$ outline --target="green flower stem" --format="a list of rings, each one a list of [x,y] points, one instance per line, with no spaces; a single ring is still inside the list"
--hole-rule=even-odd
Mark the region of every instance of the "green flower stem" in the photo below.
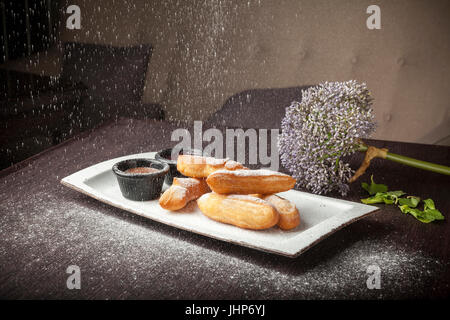
[[[446,175],[450,175],[450,167],[443,165],[428,162],[396,154],[387,151],[385,159],[393,161],[406,165],[417,168],[434,172]],[[367,146],[360,143],[358,151],[364,152],[367,151]]]

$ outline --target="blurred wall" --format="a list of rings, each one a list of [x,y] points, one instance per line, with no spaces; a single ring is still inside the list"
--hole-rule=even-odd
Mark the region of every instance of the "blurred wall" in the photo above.
[[[379,127],[374,137],[380,139],[430,143],[450,144],[450,8],[450,1],[396,0],[371,1],[359,0],[260,0],[148,1],[142,0],[104,1],[70,0],[62,3],[62,9],[71,4],[79,4],[82,13],[81,30],[66,30],[63,22],[60,37],[62,41],[73,41],[110,44],[123,46],[150,42],[155,48],[149,65],[143,101],[162,103],[170,118],[186,120],[204,119],[220,107],[229,96],[245,89],[287,87],[330,81],[355,79],[366,82],[375,99],[374,107]],[[28,63],[28,70],[56,75],[60,70],[59,52],[43,53]],[[381,30],[369,30],[366,26],[366,7],[375,3],[381,7]]]

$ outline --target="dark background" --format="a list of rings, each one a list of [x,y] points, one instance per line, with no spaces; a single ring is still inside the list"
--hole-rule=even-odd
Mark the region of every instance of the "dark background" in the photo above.
[[[47,0],[2,0],[0,3],[0,63],[27,56],[40,51],[47,49],[56,42],[56,33],[59,21],[58,6],[57,1]]]
[[[45,0],[33,1],[27,0],[1,1],[1,58],[5,68],[0,68],[0,169],[8,167],[59,143],[81,132],[94,127],[110,119],[129,116],[144,118],[162,119],[165,114],[157,104],[141,102],[144,80],[152,50],[151,45],[120,47],[58,41],[58,30],[64,10],[57,1]],[[32,57],[46,56],[49,48],[62,53],[55,61],[63,64],[61,75],[53,76],[25,71],[15,71],[7,68],[13,63],[25,64]]]

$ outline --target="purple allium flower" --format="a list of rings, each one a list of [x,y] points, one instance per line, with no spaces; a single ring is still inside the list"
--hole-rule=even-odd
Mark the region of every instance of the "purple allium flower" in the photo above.
[[[348,181],[355,171],[348,164],[343,162],[342,158],[355,152],[359,145],[359,139],[368,137],[375,129],[374,115],[371,107],[372,99],[365,83],[360,84],[354,80],[343,82],[326,82],[302,91],[302,99],[300,103],[295,101],[286,109],[286,113],[281,125],[282,130],[279,139],[279,150],[283,166],[288,169],[297,180],[298,185],[307,189],[314,193],[321,194],[336,190],[344,195],[349,191]]]

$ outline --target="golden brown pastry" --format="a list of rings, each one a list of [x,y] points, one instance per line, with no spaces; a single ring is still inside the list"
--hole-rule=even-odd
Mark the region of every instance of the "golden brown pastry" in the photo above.
[[[294,187],[296,180],[291,176],[278,172],[264,169],[252,170],[238,169],[240,170],[218,170],[210,174],[206,180],[212,191],[222,194],[272,194],[288,190]]]
[[[300,224],[300,217],[299,212],[294,203],[288,200],[276,195],[266,195],[261,198],[266,201],[275,207],[279,214],[279,220],[277,224],[280,228],[284,230],[288,230],[292,229],[296,227]]]
[[[225,195],[212,192],[201,196],[197,201],[198,206],[203,214],[212,219],[223,223],[230,224],[243,228],[248,229],[258,230],[270,228],[277,224],[279,217],[279,215],[275,208],[267,202],[259,198],[248,195]]]
[[[210,190],[204,179],[188,178],[179,178],[175,177],[173,180],[173,184],[167,189],[159,199],[159,203],[161,207],[168,210],[175,211],[184,208],[187,204],[189,202],[198,198],[202,195],[210,191]]]
[[[205,178],[211,173],[217,170],[223,169],[232,170],[241,169],[246,168],[238,162],[228,159],[218,159],[211,157],[206,157],[191,155],[179,155],[177,159],[177,170],[187,177],[200,178]]]

